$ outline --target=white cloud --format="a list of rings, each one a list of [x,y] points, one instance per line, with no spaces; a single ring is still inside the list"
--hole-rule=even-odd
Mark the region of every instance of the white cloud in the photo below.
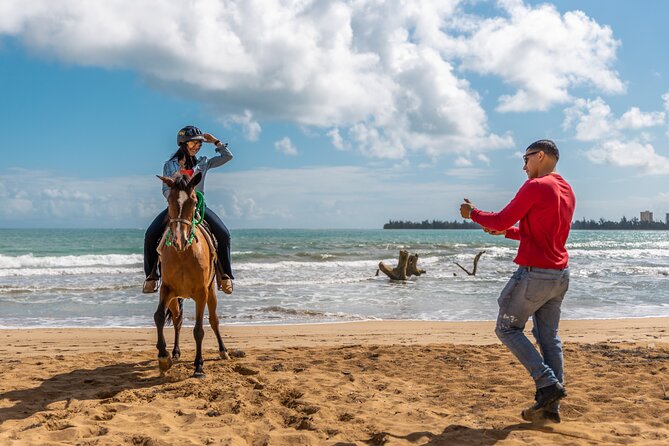
[[[475,164],[469,156],[460,156],[455,159],[454,164],[457,168],[469,168]],[[480,153],[475,155],[475,159],[489,167],[491,161],[489,157],[484,154]],[[455,169],[448,172],[458,172],[457,176],[468,176],[462,172],[477,172],[481,169]],[[475,176],[479,174],[469,175],[470,176]]]
[[[257,141],[262,130],[262,129],[259,123],[253,119],[253,115],[250,110],[246,109],[242,114],[233,114],[228,116],[224,123],[231,122],[241,126],[245,137],[248,141]]]
[[[379,227],[390,219],[458,218],[458,208],[464,188],[474,196],[482,197],[477,204],[496,206],[514,193],[478,182],[458,184],[453,179],[429,182],[406,169],[404,160],[398,168],[371,168],[352,166],[327,167],[319,166],[291,169],[259,169],[246,171],[208,172],[206,191],[207,206],[218,212],[230,228],[252,227],[323,228],[360,228]],[[47,172],[29,171],[0,173],[0,195],[3,204],[0,208],[0,227],[30,226],[35,227],[123,227],[146,228],[166,204],[160,190],[160,181],[150,174],[145,177],[114,177],[82,180]],[[85,191],[94,199],[84,202],[74,198],[76,191]],[[59,193],[53,198],[41,192],[58,184]]]
[[[226,209],[232,209],[232,202],[243,203],[252,198],[255,206],[251,211],[238,204],[239,216],[231,220],[231,226],[240,225],[255,227],[318,227],[322,228],[343,227],[379,227],[390,219],[459,218],[457,213],[464,185],[456,183],[452,180],[435,182],[417,181],[410,171],[403,168],[369,168],[353,166],[325,167],[316,166],[296,169],[262,169],[221,174],[212,171],[207,188],[210,201],[222,201]],[[472,195],[498,198],[499,191],[488,185],[475,183],[465,186]],[[508,191],[506,199],[512,196],[513,191]],[[393,197],[392,203],[388,201],[387,197]]]
[[[597,98],[593,100],[583,99],[578,98],[573,105],[565,110],[565,119],[563,123],[563,129],[568,130],[576,121],[576,139],[583,141],[593,141],[611,134],[613,126],[613,121],[612,112],[610,108],[603,99]]]
[[[286,155],[291,156],[295,156],[298,152],[289,137],[285,137],[280,140],[275,142],[274,146],[277,151]]]
[[[477,159],[487,165],[491,165],[490,164],[491,161],[489,157],[482,153],[477,155]]]
[[[593,162],[597,164],[608,164],[623,167],[637,167],[647,174],[654,175],[665,175],[669,174],[669,158],[658,154],[650,143],[642,143],[638,141],[609,140],[602,143],[596,147],[586,152],[586,156]]]
[[[599,97],[593,100],[579,99],[575,101],[574,105],[565,110],[565,118],[562,129],[567,130],[575,125],[576,133],[576,139],[582,141],[595,141],[597,145],[585,152],[587,158],[595,164],[605,164],[622,167],[636,167],[646,174],[655,175],[669,174],[669,159],[657,153],[652,144],[653,136],[646,132],[633,132],[643,129],[663,125],[665,121],[665,112],[643,112],[637,107],[631,107],[617,119],[610,108],[603,99]]]
[[[471,167],[461,167],[447,170],[446,173],[449,177],[450,176],[467,180],[476,180],[481,178],[487,176],[491,175],[491,171],[486,169],[477,168]]]
[[[3,203],[0,207],[0,217],[8,220],[21,219],[30,214],[35,210],[32,200],[24,198],[13,197],[9,198],[3,199]]]
[[[32,226],[76,227],[112,227],[145,226],[165,207],[165,200],[161,193],[161,182],[152,175],[143,177],[105,178],[84,180],[47,172],[18,169],[10,169],[6,174],[0,173],[0,184],[3,184],[3,206],[0,206],[0,218],[3,226],[12,226],[28,224]]]
[[[664,104],[664,110],[669,113],[669,92],[668,92],[664,94],[663,93],[662,97]],[[669,129],[668,127],[666,134],[668,137],[669,135]]]
[[[327,136],[329,136],[331,140],[332,145],[338,150],[347,150],[348,146],[340,134],[338,128],[334,128],[327,132]]]
[[[233,214],[237,219],[242,219],[253,225],[254,222],[266,219],[272,219],[280,221],[290,220],[294,218],[294,217],[289,210],[283,207],[276,207],[268,208],[259,206],[254,198],[246,196],[242,197],[233,192],[231,195]]]
[[[409,169],[410,169],[411,165],[410,161],[407,159],[405,159],[397,163],[393,164],[392,169],[394,171],[405,171]]]
[[[460,0],[437,0],[417,2],[274,0],[240,2],[229,0],[194,0],[186,3],[163,0],[119,0],[112,2],[93,2],[82,0],[4,0],[0,5],[0,35],[12,35],[37,54],[78,65],[135,70],[153,87],[212,106],[224,121],[241,125],[247,140],[257,140],[263,120],[285,121],[300,125],[339,129],[340,141],[332,136],[335,147],[349,145],[372,157],[400,158],[415,150],[432,157],[446,153],[478,152],[513,146],[513,136],[492,133],[478,94],[456,69],[460,68],[499,77],[518,91],[500,98],[500,111],[543,109],[568,100],[570,87],[586,84],[606,92],[621,92],[625,87],[611,68],[618,45],[608,27],[603,27],[580,12],[569,12],[561,16],[551,5],[526,6],[521,2],[500,2],[508,17],[485,18],[462,12],[467,4]]]
[[[460,167],[469,167],[473,165],[472,161],[469,159],[461,156],[457,158],[454,162],[455,166]]]
[[[82,192],[78,190],[71,190],[52,188],[47,188],[41,191],[41,195],[50,199],[55,199],[71,201],[90,201],[94,198],[90,194]]]
[[[576,134],[576,139],[583,141],[593,141],[620,136],[624,130],[637,130],[662,125],[665,121],[665,112],[643,112],[637,107],[632,107],[623,114],[620,118],[616,119],[610,107],[603,99],[599,97],[593,100],[583,99],[577,99],[571,107],[565,109],[565,118],[562,129],[567,130],[575,124]]]
[[[464,30],[468,38],[446,39],[443,45],[446,51],[457,53],[462,59],[462,68],[480,73],[499,76],[508,84],[518,89],[514,93],[502,96],[497,110],[503,112],[545,110],[556,104],[568,102],[570,98],[569,89],[576,86],[588,85],[607,93],[621,93],[625,91],[625,86],[612,66],[615,61],[617,48],[621,44],[614,39],[612,31],[608,26],[602,26],[580,11],[572,11],[561,15],[553,5],[543,4],[534,7],[525,5],[522,1],[499,1],[500,6],[506,10],[508,17],[492,17],[473,23],[467,22]]]
[[[405,155],[405,149],[399,140],[395,140],[386,137],[383,131],[373,126],[362,123],[358,123],[351,128],[349,133],[351,138],[365,154],[375,157],[400,158]]]
[[[665,116],[664,112],[641,112],[638,107],[632,107],[626,112],[625,112],[617,122],[618,128],[625,129],[638,129],[656,126],[665,124]]]

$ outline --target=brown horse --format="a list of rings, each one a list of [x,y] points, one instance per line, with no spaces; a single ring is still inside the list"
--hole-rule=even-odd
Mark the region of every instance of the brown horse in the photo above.
[[[183,298],[192,298],[196,304],[196,319],[193,332],[196,343],[196,349],[194,377],[203,377],[202,341],[204,336],[203,322],[205,306],[208,307],[210,324],[218,340],[220,356],[225,359],[229,357],[219,331],[219,320],[216,312],[217,298],[214,287],[214,263],[215,255],[194,218],[197,205],[197,198],[195,187],[203,177],[200,172],[192,177],[178,173],[172,178],[158,176],[170,189],[168,200],[168,231],[160,245],[160,257],[162,281],[160,289],[160,301],[154,317],[158,335],[157,347],[160,371],[164,372],[172,366],[172,360],[178,360],[180,356],[179,339],[183,316],[181,303]],[[166,321],[170,316],[173,320],[175,332],[174,346],[171,359],[168,353],[163,330]]]

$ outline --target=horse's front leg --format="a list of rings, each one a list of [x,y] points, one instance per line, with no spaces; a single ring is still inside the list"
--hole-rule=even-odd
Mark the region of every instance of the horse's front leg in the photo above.
[[[169,309],[171,313],[174,326],[174,345],[172,353],[172,361],[178,361],[180,357],[180,346],[179,348],[180,335],[183,319],[183,298],[178,298],[176,299],[172,299],[169,306]]]
[[[154,319],[157,330],[157,343],[159,366],[161,372],[164,372],[171,367],[172,363],[166,348],[166,341],[164,335],[164,328],[166,317],[166,308],[169,303],[170,294],[169,289],[166,285],[162,284],[160,291],[160,299],[158,307],[154,315]]]
[[[206,289],[196,297],[194,297],[196,304],[196,319],[193,331],[196,344],[196,354],[194,363],[195,369],[193,377],[200,378],[205,376],[203,370],[202,341],[204,336],[203,321],[207,295]]]
[[[219,347],[219,354],[221,358],[226,359],[231,359],[221,337],[219,329],[219,319],[217,313],[217,298],[214,287],[213,282],[209,290],[209,294],[207,304],[209,315],[209,319],[210,325],[215,334],[216,335]]]

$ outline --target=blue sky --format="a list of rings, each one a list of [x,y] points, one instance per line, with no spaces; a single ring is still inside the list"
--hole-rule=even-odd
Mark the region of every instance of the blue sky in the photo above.
[[[554,138],[563,153],[557,170],[573,185],[577,196],[576,218],[629,218],[648,208],[661,220],[669,210],[669,62],[666,57],[668,2],[657,0],[640,2],[564,1],[551,2],[438,0],[417,2],[333,1],[143,1],[87,2],[83,0],[6,1],[0,7],[0,92],[5,112],[1,120],[0,227],[145,227],[165,205],[156,175],[175,148],[175,131],[191,123],[227,142],[235,159],[206,177],[207,202],[231,228],[378,228],[389,219],[457,219],[460,200],[467,196],[481,209],[500,210],[525,180],[520,154],[532,140]],[[212,146],[204,146],[202,154],[212,156]]]

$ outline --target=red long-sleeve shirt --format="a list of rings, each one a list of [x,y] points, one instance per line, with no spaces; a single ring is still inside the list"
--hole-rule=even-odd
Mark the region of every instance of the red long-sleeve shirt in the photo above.
[[[532,266],[541,268],[562,269],[568,267],[568,254],[565,246],[569,233],[575,206],[575,196],[569,184],[556,172],[541,177],[527,180],[519,190],[514,198],[502,211],[495,213],[474,209],[471,214],[472,220],[485,227],[499,231],[506,230],[506,238],[520,240],[518,251],[514,262],[523,266]],[[512,226],[520,220],[519,227]]]

